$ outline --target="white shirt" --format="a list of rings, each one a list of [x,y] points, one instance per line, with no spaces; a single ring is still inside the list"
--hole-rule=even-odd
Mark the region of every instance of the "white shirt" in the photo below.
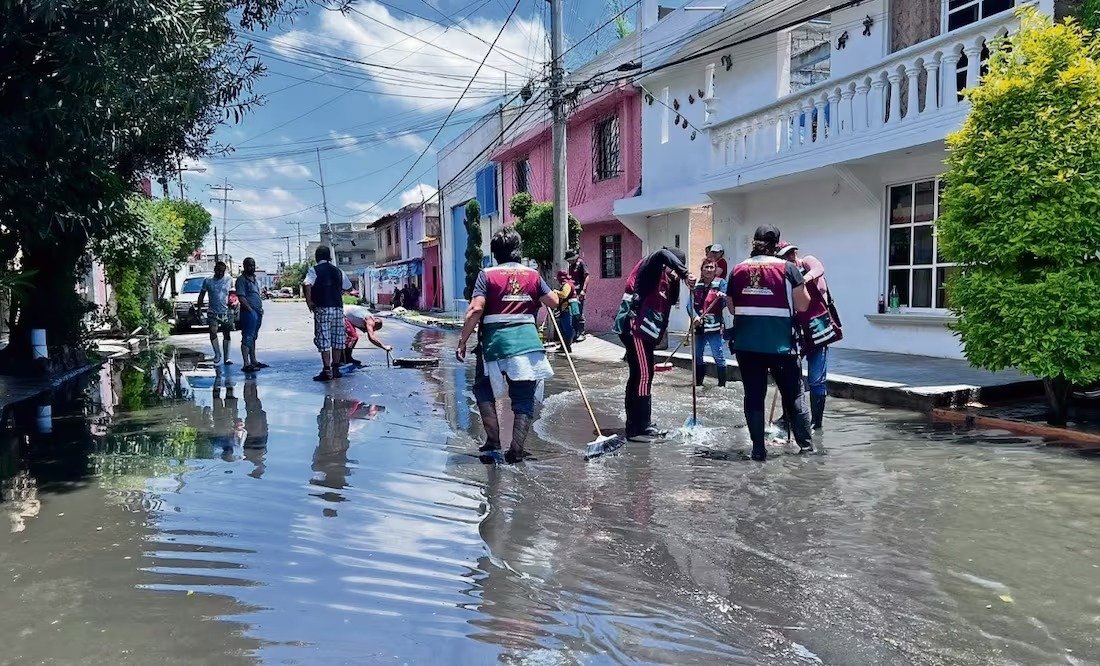
[[[367,307],[356,305],[344,305],[344,311],[345,317],[349,320],[354,327],[361,329],[365,329],[366,325],[366,320],[374,317]]]
[[[308,270],[303,282],[306,285],[311,285],[315,284],[317,278],[315,269],[312,265]],[[340,270],[343,282],[342,285],[342,289],[346,291],[352,289],[352,284],[346,273]],[[323,260],[317,263],[332,263],[326,260]]]

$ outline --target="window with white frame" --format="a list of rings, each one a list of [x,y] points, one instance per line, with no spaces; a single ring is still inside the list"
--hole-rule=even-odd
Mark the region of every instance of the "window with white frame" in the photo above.
[[[943,309],[949,307],[945,286],[948,276],[957,269],[956,264],[943,260],[935,233],[935,224],[940,212],[939,208],[943,185],[941,179],[935,178],[891,186],[888,190],[887,239],[886,257],[887,271],[886,292],[888,296],[896,289],[900,305],[914,309]]]
[[[975,23],[983,19],[1008,10],[1014,7],[1016,0],[946,0],[946,30],[951,31]]]
[[[614,234],[600,236],[601,260],[601,279],[621,278],[622,274],[622,238],[621,234]]]

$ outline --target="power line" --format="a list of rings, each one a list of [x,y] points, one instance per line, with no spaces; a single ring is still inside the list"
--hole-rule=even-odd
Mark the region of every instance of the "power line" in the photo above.
[[[463,92],[434,135],[414,162],[393,187],[380,201],[385,201],[399,188],[404,180],[427,153],[461,103],[466,91]],[[516,1],[493,41],[493,45],[498,41],[518,8],[521,0]],[[482,66],[489,56],[493,48],[492,44],[470,79],[471,85],[480,71]],[[379,205],[376,204],[362,213],[364,217]]]

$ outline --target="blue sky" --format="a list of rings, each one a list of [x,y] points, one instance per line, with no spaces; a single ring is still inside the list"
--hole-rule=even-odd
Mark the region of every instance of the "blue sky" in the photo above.
[[[222,206],[211,202],[209,187],[227,177],[234,188],[228,210],[228,251],[238,260],[254,255],[262,268],[274,269],[274,252],[287,252],[285,236],[298,233],[288,222],[301,222],[303,236],[314,237],[323,218],[320,188],[309,181],[319,179],[316,149],[320,149],[332,221],[370,220],[436,192],[435,152],[499,102],[506,91],[513,95],[527,78],[541,79],[548,52],[549,14],[546,0],[520,0],[519,7],[454,116],[408,176],[403,176],[433,137],[497,35],[515,0],[357,0],[352,13],[340,14],[316,8],[292,23],[250,36],[270,71],[257,88],[268,100],[239,124],[223,127],[217,140],[236,148],[232,155],[189,162],[186,166],[205,168],[205,173],[185,172],[187,196],[209,206],[221,231]],[[570,65],[577,65],[613,44],[616,38],[613,25],[589,36],[615,12],[607,0],[565,0],[565,21]],[[297,237],[289,241],[293,261],[297,259]],[[621,0],[621,7],[630,7],[634,0]],[[634,24],[636,8],[626,14]]]

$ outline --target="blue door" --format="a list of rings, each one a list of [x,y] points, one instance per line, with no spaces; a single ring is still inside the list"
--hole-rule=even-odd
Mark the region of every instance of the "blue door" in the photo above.
[[[465,218],[465,204],[452,207],[452,221],[453,233],[451,237],[454,241],[452,245],[455,286],[455,293],[448,297],[452,302],[457,299],[463,299],[465,287],[465,254],[468,237],[464,222]],[[452,304],[448,303],[448,307]]]

